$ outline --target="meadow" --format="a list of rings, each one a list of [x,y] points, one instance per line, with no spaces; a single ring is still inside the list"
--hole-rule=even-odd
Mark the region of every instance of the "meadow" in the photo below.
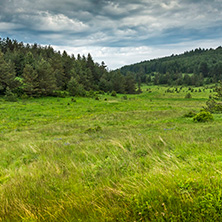
[[[191,111],[198,112],[205,105],[207,100],[212,93],[210,89],[196,88],[191,94],[193,98],[185,98],[188,89],[184,87],[180,92],[167,93],[165,87],[151,87],[145,86],[141,95],[119,95],[115,97],[105,94],[99,94],[97,99],[93,98],[56,98],[52,97],[40,98],[20,99],[16,102],[11,102],[0,99],[0,221],[80,221],[85,222],[102,221],[127,221],[131,222],[148,221],[222,221],[222,114],[213,114],[214,120],[203,123],[194,122],[192,118],[183,116]]]

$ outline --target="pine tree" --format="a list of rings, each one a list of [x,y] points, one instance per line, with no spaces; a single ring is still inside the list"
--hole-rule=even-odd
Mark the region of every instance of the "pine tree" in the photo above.
[[[8,63],[4,60],[3,55],[4,54],[0,52],[0,93],[4,94],[5,93],[7,86],[10,90],[14,90],[18,85],[18,83],[15,79],[15,70],[13,64],[9,61]]]
[[[116,72],[114,72],[112,78],[111,83],[112,81],[113,89],[113,90],[117,92],[118,93],[125,93],[125,79],[123,75],[118,71]]]
[[[68,84],[68,88],[67,89],[71,96],[85,96],[86,93],[82,84],[79,84],[77,80],[72,77],[69,82]]]
[[[65,74],[63,64],[63,62],[60,56],[61,55],[54,55],[50,60],[50,64],[53,70],[53,75],[55,76],[56,80],[56,84],[57,88],[61,90],[65,90],[66,89],[66,85],[68,81],[71,78],[66,75]],[[71,70],[70,72],[69,70],[69,76],[70,74]]]
[[[127,76],[125,78],[125,92],[130,94],[134,94],[136,91],[135,82],[136,84],[136,82],[132,74],[127,74]]]
[[[37,69],[36,69],[38,76],[39,92],[38,92],[39,94],[45,96],[54,94],[53,93],[53,91],[57,89],[56,86],[56,81],[55,77],[53,73],[53,70],[51,66],[48,62],[43,59],[41,59],[41,60],[37,65]]]
[[[22,76],[23,78],[23,85],[24,83],[23,89],[26,94],[31,96],[35,96],[38,92],[39,90],[38,75],[36,71],[37,70],[34,70],[32,66],[28,64],[26,64],[25,68],[24,68]]]

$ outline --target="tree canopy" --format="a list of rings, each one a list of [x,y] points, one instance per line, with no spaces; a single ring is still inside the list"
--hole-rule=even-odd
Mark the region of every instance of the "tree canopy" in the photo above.
[[[115,90],[120,93],[136,93],[134,76],[125,76],[121,73],[117,71],[115,72],[108,70],[104,62],[100,64],[94,62],[90,52],[87,56],[78,54],[77,58],[73,55],[69,55],[66,51],[62,52],[56,51],[50,46],[43,46],[36,44],[31,45],[22,43],[8,38],[0,39],[0,95],[4,95],[9,91],[20,96],[24,94],[28,96],[50,96],[59,95],[60,92],[67,91],[73,96],[85,96],[87,91],[95,90],[97,91],[102,90],[106,92]]]

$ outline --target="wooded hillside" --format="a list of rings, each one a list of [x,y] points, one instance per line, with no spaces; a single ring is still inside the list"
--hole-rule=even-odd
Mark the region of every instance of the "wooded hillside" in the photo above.
[[[157,85],[161,84],[176,85],[183,85],[181,84],[200,86],[204,84],[215,83],[222,79],[222,47],[218,47],[217,49],[203,49],[199,48],[179,55],[172,55],[167,57],[145,61],[135,64],[127,66],[122,67],[120,70],[121,73],[125,75],[128,73],[135,75],[137,80],[143,83],[153,83]]]

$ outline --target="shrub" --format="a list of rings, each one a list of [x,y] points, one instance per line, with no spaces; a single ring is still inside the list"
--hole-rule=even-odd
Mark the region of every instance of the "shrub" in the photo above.
[[[128,99],[126,95],[125,94],[122,98],[123,100],[127,100]]]
[[[7,86],[4,99],[7,101],[12,102],[16,102],[17,100],[17,96],[18,95],[14,94]]]
[[[213,98],[210,94],[209,99],[206,103],[207,107],[205,109],[210,112],[213,113],[221,113],[222,111],[222,101],[221,103],[222,99],[222,82],[219,82],[220,85],[215,87],[214,92],[215,90],[216,94]],[[220,102],[217,102],[218,101]]]
[[[141,94],[143,92],[141,88],[140,87],[136,90],[136,94]]]
[[[189,117],[190,118],[195,116],[197,114],[193,111],[190,111],[183,116],[185,117]]]
[[[215,92],[217,93],[216,96],[217,101],[218,100],[222,100],[222,82],[219,81],[219,86],[216,87]]]
[[[185,96],[185,98],[192,98],[192,97],[191,93],[187,93]]]
[[[217,102],[213,99],[209,99],[206,103],[207,107],[205,109],[210,112],[213,113],[221,113],[222,111],[222,104],[221,102]]]
[[[91,90],[90,90],[86,92],[86,96],[91,98],[95,98],[97,93],[95,91]]]
[[[55,91],[53,94],[53,96],[60,97],[60,98],[64,98],[70,95],[69,94],[67,91]]]
[[[24,93],[19,97],[22,99],[28,99],[30,97],[25,93]]]
[[[76,102],[76,99],[75,98],[71,98],[71,102]]]
[[[213,117],[211,113],[206,111],[201,111],[201,112],[194,116],[193,119],[195,122],[205,122],[213,120]]]
[[[112,91],[111,94],[111,96],[116,97],[117,95],[116,91]]]

